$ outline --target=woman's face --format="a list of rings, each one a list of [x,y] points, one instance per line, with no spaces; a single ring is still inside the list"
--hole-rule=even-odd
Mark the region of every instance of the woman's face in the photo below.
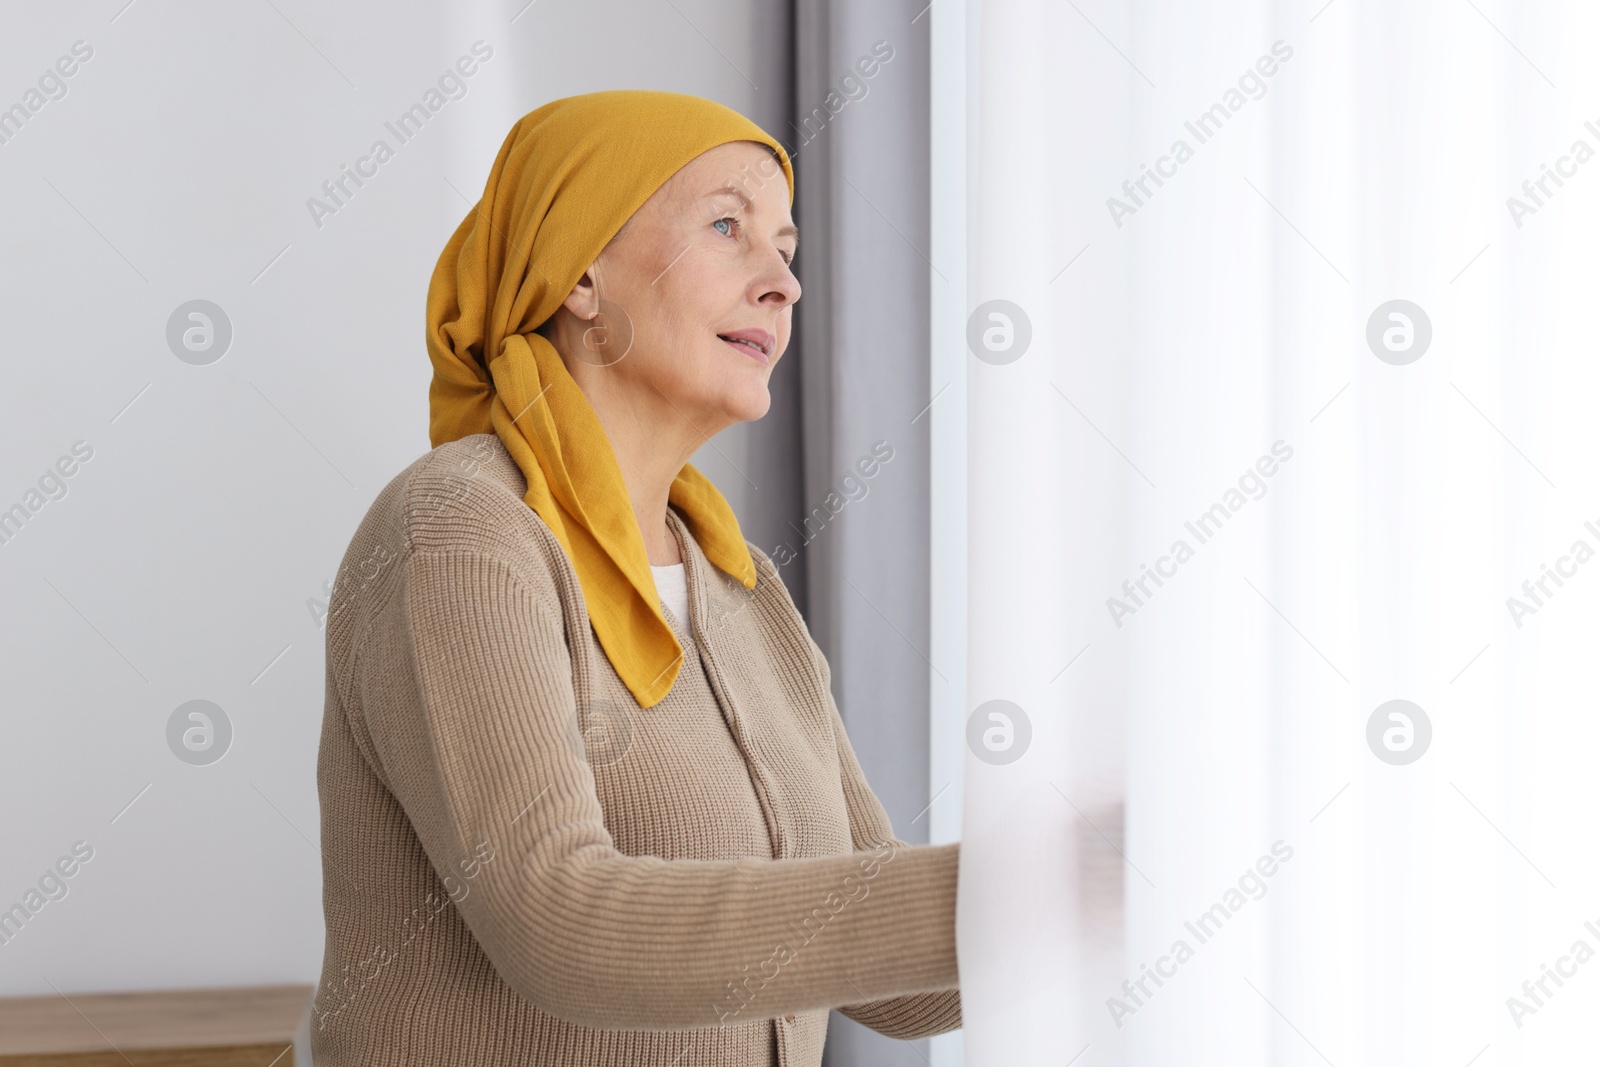
[[[600,317],[577,324],[587,329],[585,346],[562,355],[603,368],[603,382],[590,370],[573,369],[580,382],[601,386],[612,398],[630,395],[642,411],[667,405],[707,435],[735,422],[761,418],[769,407],[768,379],[790,340],[792,307],[802,293],[790,266],[799,239],[788,208],[788,187],[781,166],[764,145],[744,141],[722,144],[693,159],[650,196],[598,258],[563,306],[582,321],[598,306]]]

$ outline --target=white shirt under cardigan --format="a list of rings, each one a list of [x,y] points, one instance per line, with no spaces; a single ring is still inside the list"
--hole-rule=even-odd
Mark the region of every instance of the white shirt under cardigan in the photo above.
[[[655,583],[660,596],[685,631],[689,631],[688,597],[685,567],[683,563],[663,566],[651,565]]]

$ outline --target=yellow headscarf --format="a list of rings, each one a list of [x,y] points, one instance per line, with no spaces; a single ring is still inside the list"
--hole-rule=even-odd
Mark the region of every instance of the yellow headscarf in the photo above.
[[[435,373],[430,386],[430,438],[434,447],[470,434],[495,431],[527,478],[525,501],[551,529],[575,567],[597,638],[620,677],[642,706],[654,705],[670,690],[684,654],[662,613],[639,526],[611,446],[591,405],[548,340],[534,332],[559,306],[623,223],[672,175],[702,152],[726,142],[750,140],[771,146],[778,154],[793,203],[793,173],[784,147],[744,116],[714,101],[682,94],[641,90],[612,90],[558,99],[529,113],[515,123],[496,157],[481,198],[456,229],[437,262],[427,294],[427,346]],[[748,588],[756,584],[755,566],[731,508],[709,480],[687,463],[676,477],[668,495],[709,560]]]

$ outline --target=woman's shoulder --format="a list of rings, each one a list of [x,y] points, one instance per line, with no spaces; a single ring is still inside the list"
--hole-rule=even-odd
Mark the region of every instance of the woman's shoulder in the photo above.
[[[523,580],[542,587],[559,585],[563,554],[558,541],[537,514],[524,502],[527,480],[495,433],[470,435],[432,448],[394,476],[376,497],[351,539],[334,586],[345,585],[345,601],[362,589],[380,598],[384,584],[379,572],[403,569],[397,565],[415,553],[462,553],[502,562]]]
[[[397,498],[400,526],[407,551],[460,552],[498,557],[543,581],[554,579],[566,557],[549,527],[525,501],[527,479],[496,433],[473,434],[441,445],[418,459],[402,475],[404,488]]]

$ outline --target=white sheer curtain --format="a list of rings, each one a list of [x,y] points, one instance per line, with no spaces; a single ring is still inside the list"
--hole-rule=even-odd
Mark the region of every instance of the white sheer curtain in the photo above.
[[[1600,17],[1590,4],[1474,1],[1205,5],[1017,2],[933,10],[935,68],[965,86],[965,100],[935,112],[934,159],[959,144],[968,167],[936,178],[935,205],[959,193],[965,214],[935,219],[935,262],[954,283],[935,298],[935,366],[948,368],[967,409],[934,422],[936,456],[965,430],[967,539],[935,540],[935,623],[956,604],[947,569],[965,564],[966,705],[935,710],[938,752],[965,758],[961,942],[967,1064],[1549,1064],[1591,1055],[1600,981],[1594,649],[1600,636],[1600,442],[1592,312],[1600,270],[1600,104],[1595,63]],[[1022,707],[1033,735],[1012,763],[965,734],[967,716],[996,698]],[[975,311],[991,334],[980,358],[961,335]],[[935,515],[960,497],[935,474]]]

